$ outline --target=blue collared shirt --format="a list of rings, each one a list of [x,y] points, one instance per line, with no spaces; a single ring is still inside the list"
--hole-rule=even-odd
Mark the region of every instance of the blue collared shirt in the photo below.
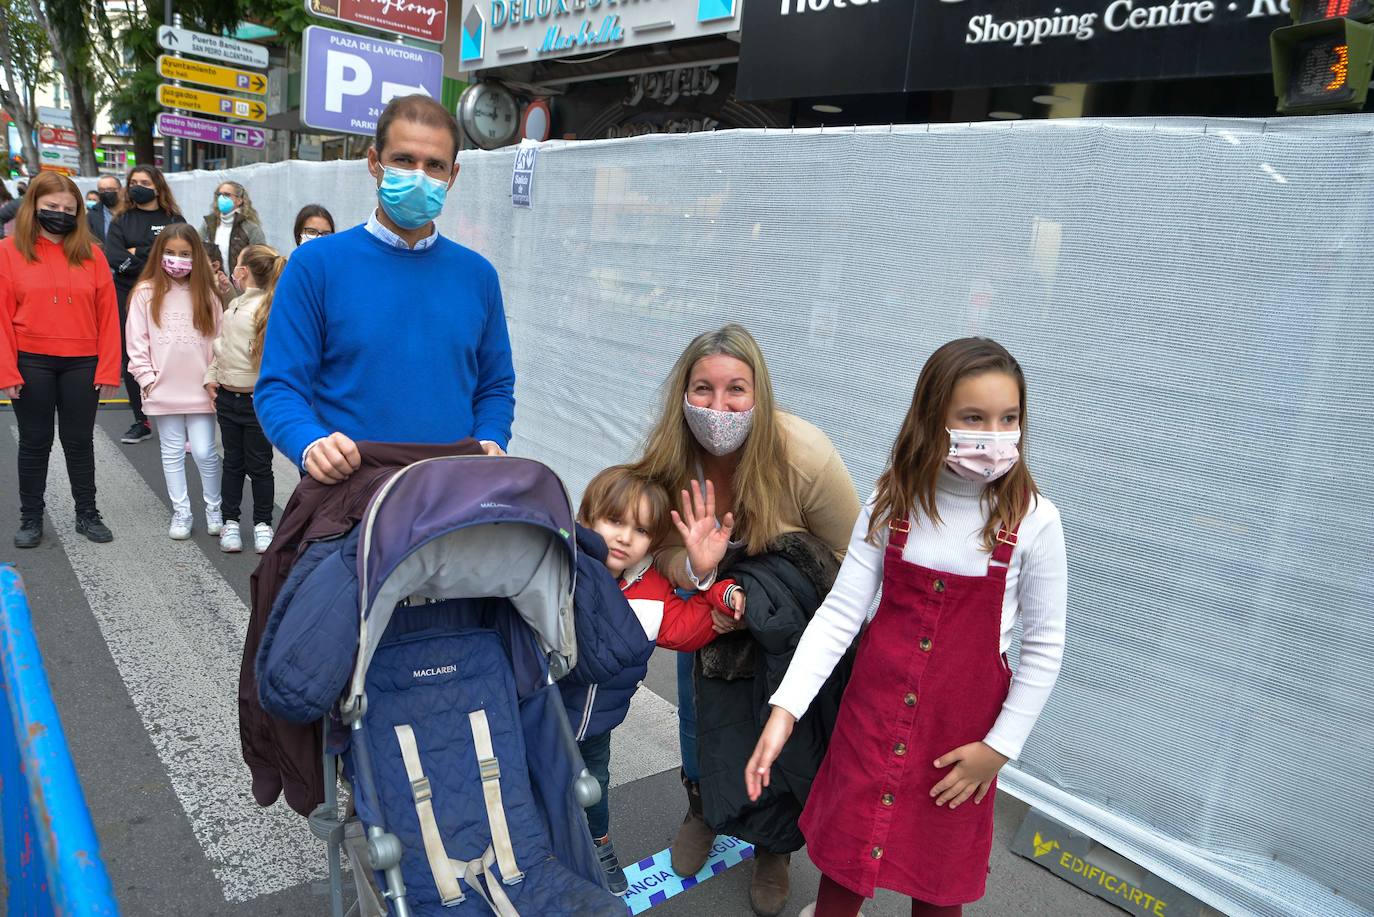
[[[426,250],[436,243],[439,237],[438,226],[434,225],[431,234],[426,238],[419,241],[412,247],[405,240],[382,224],[378,217],[378,213],[375,209],[369,217],[365,225],[366,230],[375,237],[389,245],[397,248],[419,251]]]

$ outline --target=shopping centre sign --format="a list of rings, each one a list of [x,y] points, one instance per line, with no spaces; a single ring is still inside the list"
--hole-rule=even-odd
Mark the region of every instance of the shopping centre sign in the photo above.
[[[477,70],[724,33],[737,30],[741,0],[477,0],[467,7],[461,23],[460,61],[464,69]]]
[[[909,5],[850,0],[778,0],[749,3],[744,12],[738,95],[741,100],[1080,82],[1095,82],[1269,73],[1268,34],[1288,21],[1288,0],[917,0]]]

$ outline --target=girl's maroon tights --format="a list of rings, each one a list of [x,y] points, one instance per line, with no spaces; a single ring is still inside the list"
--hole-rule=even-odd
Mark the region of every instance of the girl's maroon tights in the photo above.
[[[856,917],[864,900],[863,896],[857,894],[833,881],[829,877],[822,875],[814,917]],[[962,917],[962,905],[938,906],[912,899],[912,917]]]

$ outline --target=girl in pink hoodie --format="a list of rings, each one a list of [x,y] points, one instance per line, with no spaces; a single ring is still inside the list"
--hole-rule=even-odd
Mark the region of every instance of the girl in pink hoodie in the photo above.
[[[187,441],[201,476],[208,535],[219,535],[223,526],[221,503],[221,460],[215,445],[215,407],[202,382],[213,355],[213,342],[218,334],[222,314],[209,261],[196,231],[187,224],[172,224],[157,236],[140,279],[129,296],[126,330],[129,370],[142,388],[145,412],[152,418],[159,437],[164,475],[174,510],[168,536],[177,541],[190,538],[193,525],[185,468]]]

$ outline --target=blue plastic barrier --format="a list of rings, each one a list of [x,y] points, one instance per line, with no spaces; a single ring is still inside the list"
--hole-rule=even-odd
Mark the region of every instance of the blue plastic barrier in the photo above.
[[[3,851],[8,915],[117,915],[119,911],[108,875],[99,854],[98,841],[45,674],[21,577],[12,565],[0,564],[0,684],[5,700],[0,728],[0,819],[3,823]]]

